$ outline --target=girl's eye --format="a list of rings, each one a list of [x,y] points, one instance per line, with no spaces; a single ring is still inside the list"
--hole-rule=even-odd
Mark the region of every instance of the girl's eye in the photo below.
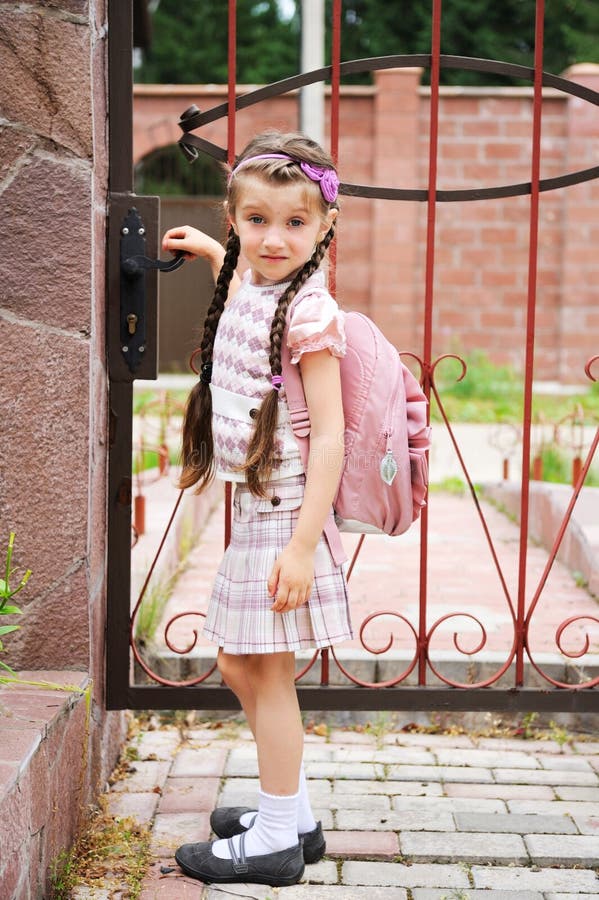
[[[289,224],[294,227],[298,227],[302,225],[303,225],[303,221],[301,219],[297,218],[292,218],[294,219],[291,219]]]
[[[262,217],[258,215],[253,215],[249,217],[249,221],[253,224],[260,224],[264,221],[263,217]]]

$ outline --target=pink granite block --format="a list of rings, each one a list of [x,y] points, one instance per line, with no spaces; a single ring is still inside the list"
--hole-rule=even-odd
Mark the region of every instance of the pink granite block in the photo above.
[[[26,285],[18,266],[3,267],[3,299],[5,307],[25,318],[73,332],[69,339],[73,344],[89,331],[90,307],[89,297],[90,275],[88,266],[80,264],[83,259],[91,260],[90,198],[91,174],[85,167],[74,166],[63,160],[38,160],[34,155],[30,164],[19,171],[2,196],[14,228],[6,232],[5,245],[7,253],[15,254],[19,239],[29,242],[37,237],[40,262],[31,273],[30,283]],[[66,233],[70,230],[74,245],[62,248],[64,266],[60,265],[61,249],[55,234]],[[64,286],[68,284],[68,302],[65,302]],[[35,204],[35,216],[26,215]],[[62,334],[58,341],[64,341]]]
[[[31,835],[25,854],[21,854],[24,859],[28,877],[29,897],[51,897],[51,875],[50,871],[51,861],[55,859],[59,851],[71,846],[74,836],[71,832],[59,843],[58,839],[53,840],[42,829]],[[30,866],[30,860],[40,860],[40,864],[36,866]]]
[[[0,180],[4,180],[16,166],[33,148],[35,144],[35,139],[33,134],[25,134],[21,133],[15,128],[3,129],[0,133]]]
[[[352,859],[392,859],[399,854],[399,843],[397,835],[392,832],[331,831],[326,831],[325,835],[327,846],[326,852],[328,856],[339,857],[348,857]]]
[[[0,866],[4,866],[14,855],[23,856],[23,847],[26,843],[23,838],[30,832],[31,819],[29,809],[24,801],[27,795],[22,790],[23,783],[26,779],[22,778],[16,788],[11,791],[4,797],[0,806]]]
[[[88,585],[86,564],[88,521],[89,444],[88,440],[89,370],[88,343],[80,337],[48,329],[27,327],[20,319],[3,324],[3,347],[6,357],[17,362],[10,367],[10,374],[0,381],[0,405],[11,409],[3,437],[14,458],[27,461],[27,465],[12,466],[9,495],[4,495],[14,507],[11,524],[17,534],[19,561],[30,561],[35,573],[24,592],[22,629],[12,635],[6,661],[16,669],[31,665],[58,669],[66,663],[86,671],[89,663]],[[29,418],[31,409],[44,409],[45,420],[52,424],[42,432],[21,426]],[[43,478],[37,479],[35,491],[35,516],[24,504],[18,505],[12,498],[26,497],[31,488],[31,472],[43,472]],[[35,296],[43,306],[54,305],[42,287],[28,286],[29,297]],[[69,615],[49,615],[45,595],[52,595],[56,604],[69,611]],[[60,296],[64,304],[65,283],[69,284],[69,306],[71,301],[70,284],[63,274],[60,286]],[[16,221],[10,229],[26,240]],[[16,298],[18,316],[26,317]],[[55,234],[57,226],[50,223],[47,227]],[[88,282],[85,302],[89,305],[89,286]],[[44,255],[45,247],[39,246],[37,254]],[[65,489],[65,473],[68,473],[68,490]],[[28,349],[26,361],[22,350],[26,345]],[[37,208],[33,199],[28,209]],[[35,309],[28,313],[35,319]]]
[[[25,885],[28,880],[24,870],[23,859],[18,851],[8,854],[4,846],[1,860],[0,861],[0,886],[3,892],[2,896],[9,898],[23,896],[25,891]]]
[[[16,762],[20,763],[32,753],[38,745],[40,741],[40,734],[37,728],[15,727],[8,729],[3,728],[2,741],[2,758],[3,762]]]
[[[14,783],[16,779],[19,767],[18,761],[11,762],[0,762],[0,799],[5,791],[9,789]]]
[[[53,854],[63,847],[62,841],[70,845],[78,824],[78,818],[81,808],[80,783],[87,765],[87,743],[85,737],[85,703],[80,697],[74,709],[65,708],[53,722],[41,744],[39,752],[32,759],[29,774],[31,789],[30,803],[32,830],[39,833],[46,827],[50,816],[56,837],[55,848],[47,837],[49,854]]]
[[[60,693],[54,693],[50,691],[37,691],[32,688],[30,692],[11,690],[8,696],[2,696],[1,700],[2,706],[8,707],[10,711],[9,716],[3,718],[3,729],[37,727],[45,725],[55,714],[57,710],[61,708],[64,699]]]
[[[46,682],[64,687],[75,686],[83,690],[87,685],[89,679],[86,671],[75,670],[55,669],[22,669],[17,674],[21,679],[33,682]],[[39,687],[32,685],[20,685],[6,688],[12,695],[13,690],[24,693],[35,692],[48,699],[48,689]],[[67,694],[58,694],[64,699]]]
[[[90,93],[89,78],[83,75],[89,71],[90,29],[59,15],[43,15],[33,7],[22,9],[12,3],[3,13],[3,29],[7,35],[18,35],[18,43],[15,48],[12,41],[5,39],[1,44],[3,77],[0,86],[0,100],[5,118],[21,123],[22,127],[46,138],[76,157],[86,158],[92,156]],[[68,5],[72,10],[83,13],[85,8],[81,0],[69,0]],[[18,85],[18,90],[10,89],[10,85]]]

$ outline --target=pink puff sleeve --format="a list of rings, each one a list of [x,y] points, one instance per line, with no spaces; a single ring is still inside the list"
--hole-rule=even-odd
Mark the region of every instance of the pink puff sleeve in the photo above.
[[[344,314],[327,290],[307,294],[292,308],[287,338],[292,363],[298,363],[303,353],[327,349],[336,357],[344,357],[346,350],[346,341],[344,325]]]

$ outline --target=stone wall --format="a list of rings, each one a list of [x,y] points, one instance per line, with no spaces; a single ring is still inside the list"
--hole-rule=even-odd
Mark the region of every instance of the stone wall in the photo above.
[[[102,783],[113,764],[123,735],[123,715],[106,713],[103,708],[105,596],[107,379],[105,360],[105,238],[107,189],[106,0],[34,0],[25,4],[0,5],[0,193],[2,209],[0,220],[0,341],[2,349],[0,455],[0,554],[12,529],[17,533],[15,562],[34,570],[29,585],[19,596],[21,630],[7,637],[3,658],[18,670],[79,670],[94,679],[94,699],[89,747],[88,796]],[[65,801],[76,787],[64,782]],[[61,845],[70,838],[62,823]],[[5,717],[1,728],[11,726]]]
[[[437,204],[433,323],[435,354],[483,349],[498,363],[510,362],[521,369],[524,361],[528,271],[529,197]],[[599,180],[541,194],[536,317],[536,378],[584,382],[584,364],[597,350],[599,315],[594,297],[599,270],[595,247],[599,231]],[[344,306],[369,312],[398,346],[418,352],[422,342],[425,282],[426,204],[343,197],[338,236],[338,297]],[[420,189],[427,187],[430,90],[420,85],[420,69],[404,69],[375,72],[374,87],[341,87],[339,168],[343,181]],[[443,189],[477,188],[531,181],[532,88],[447,88],[440,88],[438,188]],[[541,178],[551,177],[592,166],[599,129],[597,106],[546,88],[542,108]],[[193,102],[205,111],[227,100],[225,86],[136,86],[134,106],[134,154],[137,161],[155,149],[176,142],[180,135],[177,123],[180,113]],[[285,130],[298,128],[298,97],[293,93],[240,110],[237,117],[237,149],[255,132],[269,126]],[[599,65],[573,66],[564,76],[599,91]],[[202,137],[226,145],[226,119],[204,126]],[[163,299],[171,305],[175,280],[161,284]],[[253,86],[239,86],[242,94]]]

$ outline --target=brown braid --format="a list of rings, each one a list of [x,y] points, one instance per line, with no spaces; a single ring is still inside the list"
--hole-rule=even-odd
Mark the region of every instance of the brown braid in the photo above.
[[[214,457],[212,431],[212,401],[208,377],[205,381],[201,380],[194,386],[188,398],[184,414],[181,457],[182,470],[179,479],[179,487],[184,490],[198,483],[197,493],[201,492],[214,477]],[[239,238],[231,226],[229,231],[224,260],[216,282],[214,295],[206,316],[201,347],[201,372],[206,372],[205,366],[211,367],[213,347],[219,320],[225,306],[231,281],[234,275],[240,251]]]
[[[266,497],[264,485],[268,482],[272,473],[275,448],[274,438],[278,415],[278,391],[274,388],[265,398],[260,406],[255,422],[255,429],[249,443],[244,469],[248,486],[253,496]],[[287,311],[291,302],[310,276],[318,269],[335,234],[334,222],[322,241],[317,245],[311,258],[307,261],[281,296],[271,324],[269,361],[272,375],[282,375],[281,348],[286,326]]]

